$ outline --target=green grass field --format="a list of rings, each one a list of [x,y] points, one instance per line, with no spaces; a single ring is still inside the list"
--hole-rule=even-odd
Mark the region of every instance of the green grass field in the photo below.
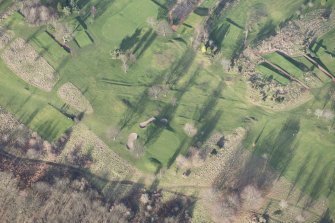
[[[290,81],[280,73],[270,69],[269,67],[264,64],[265,65],[261,64],[257,66],[256,70],[262,74],[266,77],[273,79],[280,83],[285,85],[289,83]]]
[[[58,43],[53,40],[51,36],[46,32],[39,32],[34,36],[30,42],[35,48],[50,64],[54,66],[54,67],[58,65],[65,59],[68,54]]]
[[[328,68],[329,72],[330,70],[332,74],[335,78],[335,72],[334,74],[335,66],[335,54],[333,54],[335,49],[334,45],[335,43],[334,37],[335,33],[335,29],[333,29],[333,30],[324,35],[323,37],[319,38],[320,39],[318,40],[323,42],[321,44],[325,47],[320,47],[318,51],[317,49],[316,55],[320,60],[323,66],[324,67]]]
[[[87,46],[93,43],[92,39],[89,36],[86,31],[81,31],[76,34],[75,41],[77,42],[78,46],[82,48],[83,47]]]
[[[53,141],[54,139],[58,139],[61,135],[73,125],[73,121],[69,118],[65,119],[63,114],[51,106],[50,105],[46,105],[42,110],[38,111],[34,117],[29,117],[32,118],[28,123],[28,126],[33,130],[37,132],[41,133],[41,136],[49,141]]]
[[[314,111],[321,108],[328,109],[333,109],[334,104],[328,100],[328,95],[330,85],[313,91],[315,99],[292,111],[271,114],[271,118],[266,118],[256,124],[259,132],[255,131],[250,131],[245,143],[251,147],[254,142],[256,146],[253,148],[258,155],[267,154],[269,161],[272,165],[292,182],[294,186],[300,189],[305,193],[309,194],[314,200],[323,197],[329,198],[333,212],[335,207],[334,196],[335,196],[333,184],[335,163],[334,162],[335,153],[334,148],[335,140],[333,131],[329,131],[328,127],[334,125],[325,119],[318,118],[314,115]],[[307,113],[307,109],[311,109],[311,113]]]
[[[264,56],[264,58],[268,59],[269,60],[273,63],[277,65],[286,71],[291,75],[296,78],[302,80],[303,78],[304,72],[298,67],[293,63],[297,63],[296,62],[294,59],[290,58],[286,58],[283,56],[277,53],[272,53]]]
[[[57,111],[50,109],[43,109],[46,107],[51,107],[47,104],[50,103],[60,108],[63,104],[53,93],[46,93],[27,84],[10,71],[2,61],[0,61],[0,73],[1,79],[0,86],[1,90],[0,99],[0,104],[10,111],[12,113],[22,122],[27,125],[50,141],[53,141],[59,138],[73,123],[66,117]],[[51,130],[45,131],[47,127]],[[70,113],[74,111],[69,110]]]
[[[304,57],[296,57],[298,58],[293,58],[297,61],[303,64],[317,75],[317,77],[321,79],[322,82],[326,83],[331,81],[331,79],[316,67],[307,59]]]
[[[28,27],[17,14],[3,22],[19,37],[26,39],[55,69],[60,79],[52,91],[47,93],[30,86],[21,80],[0,61],[0,105],[15,114],[17,118],[48,140],[53,141],[75,123],[50,105],[60,108],[64,105],[57,95],[58,88],[68,82],[74,83],[92,105],[94,113],[84,116],[83,122],[118,154],[145,172],[154,173],[161,167],[169,167],[179,153],[186,154],[190,146],[202,144],[215,132],[229,134],[239,127],[248,129],[248,136],[244,142],[245,147],[260,155],[264,153],[275,155],[269,160],[273,167],[280,171],[298,187],[316,199],[329,194],[332,210],[335,211],[335,194],[328,187],[332,182],[335,153],[334,133],[329,131],[328,127],[331,123],[306,113],[306,109],[333,109],[326,96],[331,84],[319,89],[313,89],[314,99],[290,112],[271,112],[249,102],[246,83],[239,75],[226,73],[215,65],[207,65],[209,59],[191,49],[191,32],[179,32],[170,38],[158,37],[146,22],[147,18],[159,16],[160,6],[151,1],[129,0],[114,0],[105,5],[103,13],[96,17],[92,23],[84,21],[88,28],[78,32],[74,40],[69,43],[72,51],[69,55],[46,33],[47,27]],[[224,57],[232,58],[237,55],[245,36],[244,29],[250,16],[255,12],[264,12],[266,16],[261,17],[246,39],[248,43],[255,42],[293,14],[300,7],[303,0],[262,1],[258,0],[240,1],[240,2],[229,10],[222,13],[215,24],[213,35],[221,42],[221,49]],[[311,64],[302,58],[293,58],[297,64],[278,54],[269,54],[267,58],[299,79],[303,77],[302,67],[297,66],[299,61],[311,69]],[[132,65],[127,73],[123,72],[120,61],[111,59],[110,52],[121,47],[125,49],[133,49],[137,57],[136,63]],[[133,132],[138,133],[146,148],[144,155],[138,159],[126,147],[127,136]],[[158,100],[152,100],[148,95],[148,88],[158,84],[168,84],[169,92]],[[264,66],[258,65],[257,71],[283,84],[289,83],[287,79]],[[138,124],[153,116],[168,119],[168,126],[153,122],[147,129],[141,129]],[[334,59],[321,50],[317,54],[330,71],[335,72]],[[183,130],[185,123],[193,123],[199,131],[193,138],[188,137]],[[121,128],[121,136],[115,141],[107,137],[107,131],[110,127]],[[204,18],[193,13],[185,22],[194,26]],[[324,43],[328,46],[334,46],[333,33],[324,36]],[[207,0],[199,7],[211,7],[214,1]],[[163,64],[159,56],[169,57],[167,64]],[[318,75],[326,84],[327,80],[316,70]],[[67,110],[71,114],[78,114],[72,110]],[[173,106],[172,100],[177,101]],[[251,147],[254,142],[256,147]],[[162,0],[161,4],[167,3]]]

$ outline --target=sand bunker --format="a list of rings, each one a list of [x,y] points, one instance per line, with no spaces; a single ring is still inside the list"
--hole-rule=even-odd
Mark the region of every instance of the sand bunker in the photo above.
[[[11,70],[18,76],[25,81],[30,84],[43,90],[47,91],[51,91],[57,80],[54,69],[48,64],[46,60],[37,53],[33,47],[25,42],[25,40],[18,38],[10,44],[10,46],[2,53],[1,57]]]
[[[184,130],[186,134],[190,137],[192,137],[196,135],[197,133],[197,129],[194,125],[193,123],[186,123],[184,126]]]
[[[138,137],[138,134],[136,133],[131,133],[130,135],[129,133],[127,145],[128,149],[133,150],[135,146],[135,143]]]
[[[76,86],[75,87],[72,83],[68,82],[61,86],[58,90],[58,94],[61,99],[68,104],[74,108],[81,112],[85,112],[88,114],[93,113],[93,109],[90,103]]]
[[[156,118],[155,117],[151,117],[151,118],[145,121],[140,123],[140,128],[144,128],[148,126],[150,124],[156,120]]]

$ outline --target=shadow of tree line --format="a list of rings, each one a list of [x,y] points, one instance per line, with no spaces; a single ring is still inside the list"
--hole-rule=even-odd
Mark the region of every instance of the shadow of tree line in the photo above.
[[[155,220],[155,222],[162,222],[166,219],[174,220],[174,222],[191,222],[193,209],[196,202],[196,198],[172,191],[165,191],[172,194],[171,198],[163,201],[163,190],[159,188],[159,180],[154,180],[151,186],[147,187],[144,183],[144,179],[140,178],[137,182],[126,180],[108,180],[107,178],[96,175],[87,170],[69,165],[39,160],[18,157],[6,152],[0,147],[0,171],[13,172],[19,181],[19,187],[23,190],[28,189],[38,182],[44,182],[50,185],[54,185],[69,179],[69,183],[77,181],[83,182],[83,178],[86,180],[85,189],[80,192],[90,194],[95,191],[99,194],[98,200],[102,202],[104,207],[108,210],[117,204],[123,204],[131,211],[131,215],[126,215],[129,222],[147,222],[150,220]],[[26,183],[37,173],[41,166],[47,166],[47,170],[40,176],[38,180],[32,184]],[[147,209],[147,205],[151,205],[151,209]],[[145,201],[142,200],[144,195]],[[145,214],[147,211],[150,215]]]
[[[291,117],[287,119],[278,133],[274,131],[256,141],[254,151],[251,153],[246,152],[242,147],[235,152],[228,164],[226,169],[222,170],[215,182],[213,186],[217,192],[240,193],[246,186],[251,185],[265,193],[271,189],[275,181],[284,175],[292,163],[298,143],[298,136],[300,129],[300,121],[298,117]],[[317,200],[323,196],[329,197],[335,191],[335,162],[331,161],[326,163],[322,163],[322,157],[319,155],[312,164],[311,158],[316,155],[312,153],[307,153],[297,171],[295,178],[291,181],[292,185],[287,195],[288,199],[299,183],[300,194],[296,202],[298,203],[309,194],[308,199],[303,201],[303,209],[307,209],[314,205]],[[329,219],[329,209],[325,212],[320,222],[328,222],[322,219]]]
[[[162,84],[167,85],[172,89],[172,88],[181,77],[187,73],[195,57],[195,52],[191,49],[187,49],[184,53],[180,60],[176,61],[168,70],[164,71],[155,78],[150,85],[151,86]],[[121,130],[128,126],[133,126],[137,122],[139,118],[143,113],[150,100],[148,94],[149,88],[147,88],[140,97],[134,100],[135,103],[128,101],[127,104],[128,108],[123,117],[120,121],[118,125]],[[167,114],[169,110],[173,110],[175,109],[169,106],[171,105],[167,105],[162,111],[160,116],[163,116],[163,114]],[[182,97],[177,95],[179,94],[184,94],[182,91],[175,96]]]
[[[256,146],[255,150],[251,153],[246,152],[242,147],[235,152],[228,164],[226,169],[222,170],[213,186],[218,191],[242,191],[246,186],[251,185],[262,191],[266,191],[270,189],[274,181],[282,176],[292,159],[296,146],[295,142],[300,129],[300,122],[298,118],[292,117],[285,121],[285,123],[276,136],[274,131],[264,137]]]
[[[156,125],[150,126],[148,127],[146,133],[146,139],[145,144],[150,145],[148,144],[153,144],[159,137],[163,130],[166,129],[171,131],[175,131],[168,125],[162,125],[160,122],[161,119],[166,119],[169,121],[171,121],[175,115],[176,112],[178,108],[178,104],[174,105],[175,104],[167,103],[162,109],[159,115],[158,119],[154,124]],[[200,66],[192,75],[188,81],[182,86],[178,89],[175,95],[176,101],[179,102],[183,96],[194,84],[196,80],[196,79],[200,73]],[[165,81],[168,83],[169,80]],[[175,82],[170,82],[173,83]]]

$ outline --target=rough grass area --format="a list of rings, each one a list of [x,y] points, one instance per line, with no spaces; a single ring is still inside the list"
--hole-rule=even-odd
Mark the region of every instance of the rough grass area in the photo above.
[[[57,92],[60,98],[65,102],[74,108],[81,112],[84,112],[88,114],[93,113],[93,109],[90,103],[85,97],[79,89],[71,83],[66,83],[60,87]]]
[[[0,49],[1,49],[8,45],[11,40],[13,39],[13,35],[14,35],[11,31],[7,31],[3,30],[0,29]]]
[[[103,175],[109,179],[127,179],[138,176],[138,171],[129,163],[124,160],[116,153],[109,149],[109,147],[83,124],[78,124],[80,125],[75,126],[63,152],[61,155],[61,162],[64,157],[76,146],[80,146],[83,153],[88,153],[93,157],[94,163],[90,167],[90,171],[94,174]]]
[[[2,53],[1,57],[11,70],[17,75],[28,83],[46,91],[51,91],[57,80],[57,77],[53,68],[47,63],[45,59],[38,54],[31,45],[25,43],[25,40],[18,38],[10,44],[10,46]]]

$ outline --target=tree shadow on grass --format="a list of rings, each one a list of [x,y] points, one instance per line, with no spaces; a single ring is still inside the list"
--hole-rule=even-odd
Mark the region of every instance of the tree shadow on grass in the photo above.
[[[323,193],[324,189],[327,189],[325,185],[329,184],[329,178],[328,178],[331,171],[332,170],[335,168],[334,163],[335,162],[328,162],[322,167],[321,171],[317,177],[314,176],[315,179],[313,184],[311,184],[311,189],[309,193],[308,194],[310,195],[310,199],[306,201],[304,209],[310,207],[320,198]],[[306,181],[306,184],[309,185],[309,181]],[[320,165],[319,159],[317,162],[319,162],[318,164]],[[301,192],[305,192],[306,194],[306,190]]]
[[[95,5],[96,9],[96,13],[95,18],[98,18],[104,14],[108,9],[111,4],[114,3],[115,0],[99,0],[97,4]]]
[[[172,165],[176,159],[179,154],[187,147],[189,143],[189,139],[186,137],[184,137],[184,138],[177,149],[173,155],[169,160],[167,164],[167,168],[169,169]]]
[[[37,127],[37,131],[43,138],[48,140],[48,141],[52,142],[57,139],[57,136],[61,133],[59,128],[59,124],[61,124],[57,121],[55,120],[53,121],[47,121]]]
[[[291,160],[294,153],[296,147],[295,147],[294,143],[298,134],[300,130],[300,120],[295,117],[291,117],[287,119],[277,136],[277,137],[273,138],[270,136],[266,141],[265,139],[265,144],[261,143],[260,145],[256,147],[256,152],[259,154],[267,154],[269,163],[271,166],[281,174],[285,171],[287,166]]]
[[[28,114],[24,114],[19,117],[19,121],[20,120],[24,123],[26,124],[24,125],[29,125],[32,121],[37,115],[39,113],[40,109],[35,109],[32,113]]]
[[[122,118],[119,122],[118,125],[120,128],[120,130],[122,130],[126,127],[129,126],[133,126],[136,122],[138,118],[142,115],[144,111],[148,101],[149,100],[147,94],[148,96],[148,90],[147,90],[137,99],[135,104],[133,104],[130,102],[129,101],[130,105],[127,110],[124,114]]]
[[[187,49],[183,56],[181,60],[176,62],[176,63],[171,69],[166,72],[168,73],[163,73],[159,75],[152,81],[151,86],[158,84],[166,84],[170,86],[170,88],[185,74],[187,73],[194,59],[195,54],[192,49]],[[136,122],[138,118],[142,115],[149,100],[148,93],[149,89],[146,89],[140,97],[135,101],[137,102],[131,105],[133,106],[129,106],[123,117],[118,124],[121,130],[128,126],[133,126]],[[169,104],[164,107],[162,112],[159,117],[166,118],[172,117],[176,108]],[[179,100],[185,92],[187,88],[191,83],[196,75],[193,75],[189,82],[183,87],[181,89],[176,96]],[[161,131],[157,134],[153,128],[151,133],[147,133],[148,136],[152,135],[159,135]],[[146,142],[148,144],[148,138]]]
[[[138,42],[141,34],[141,29],[137,28],[134,33],[130,36],[126,36],[121,42],[119,46],[119,49],[123,51],[126,51],[132,49],[134,45]]]
[[[246,29],[245,28],[245,27],[242,26],[237,23],[231,19],[230,18],[226,18],[227,22],[228,22],[233,25],[242,30]]]
[[[305,173],[306,169],[308,166],[310,162],[311,156],[312,158],[312,154],[313,153],[309,152],[304,159],[294,179],[289,192],[287,196],[288,198],[294,190],[296,186],[297,183],[301,180]]]
[[[222,113],[222,111],[218,110],[214,115],[204,118],[202,122],[205,123],[201,125],[201,126],[198,130],[196,135],[193,137],[192,144],[198,147],[201,147],[209,138],[212,132],[213,132],[217,125],[219,120],[220,120]]]
[[[143,43],[144,45],[145,43],[149,37],[150,36],[152,35],[153,31],[152,29],[149,30],[145,32],[145,33],[137,43],[133,51],[134,54],[137,54],[137,51],[143,47]]]
[[[334,221],[330,210],[328,208],[323,214],[319,222],[320,223],[334,223]]]
[[[299,119],[295,117],[291,117],[285,121],[280,131],[275,136],[275,132],[272,132],[257,144],[255,150],[251,153],[250,153],[242,148],[236,150],[228,164],[226,169],[225,169],[219,174],[215,183],[214,182],[214,187],[219,190],[233,190],[242,191],[246,186],[251,185],[264,191],[265,191],[272,187],[274,181],[283,174],[292,159],[295,148],[294,142],[300,129],[300,123]]]
[[[327,182],[327,186],[328,194],[327,192],[326,196],[328,199],[333,192],[334,194],[335,188],[335,168],[333,168],[333,172],[330,174],[328,184]]]
[[[263,40],[275,34],[276,32],[276,25],[275,25],[273,20],[271,19],[265,24],[257,34],[255,39],[252,42],[253,45],[255,46]]]
[[[221,81],[216,88],[217,89],[214,89],[212,93],[205,102],[205,103],[200,110],[199,113],[198,117],[196,118],[199,123],[203,121],[202,120],[206,119],[207,117],[213,109],[215,109],[216,106],[221,96],[222,91],[223,87],[223,83]]]
[[[150,0],[155,4],[159,6],[159,7],[163,9],[168,10],[168,9],[165,5],[160,3],[159,1],[155,0]]]
[[[138,43],[141,44],[136,47],[137,48],[136,53],[137,51],[136,55],[137,53],[137,58],[140,58],[144,53],[151,45],[157,37],[157,34],[155,32],[151,31],[150,32],[148,31],[149,32],[148,36],[142,38],[142,40]]]
[[[220,50],[223,42],[230,28],[230,24],[223,23],[221,26],[215,29],[211,32],[210,38],[214,40],[215,44],[217,45],[219,50]]]
[[[170,126],[166,125],[160,125],[159,123],[155,123],[155,125],[148,128],[146,132],[146,139],[145,143],[146,145],[153,144],[158,138],[162,132],[165,128]],[[178,90],[175,96],[176,100],[176,101],[180,101],[183,96],[190,88],[190,87],[194,85],[196,79],[200,73],[200,68],[199,66],[187,82]],[[166,119],[170,122],[173,118],[178,108],[178,105],[174,105],[170,103],[167,103],[163,108],[159,115],[158,119]]]
[[[297,67],[302,71],[304,72],[308,72],[310,69],[303,63],[296,60],[291,57],[290,57],[283,53],[279,51],[276,51],[276,53],[277,53],[281,56],[283,57],[291,63]]]
[[[170,71],[167,73],[165,83],[172,87],[187,73],[191,66],[195,58],[196,54],[194,50],[190,48],[188,48],[184,53],[180,60],[173,64],[173,65]]]

